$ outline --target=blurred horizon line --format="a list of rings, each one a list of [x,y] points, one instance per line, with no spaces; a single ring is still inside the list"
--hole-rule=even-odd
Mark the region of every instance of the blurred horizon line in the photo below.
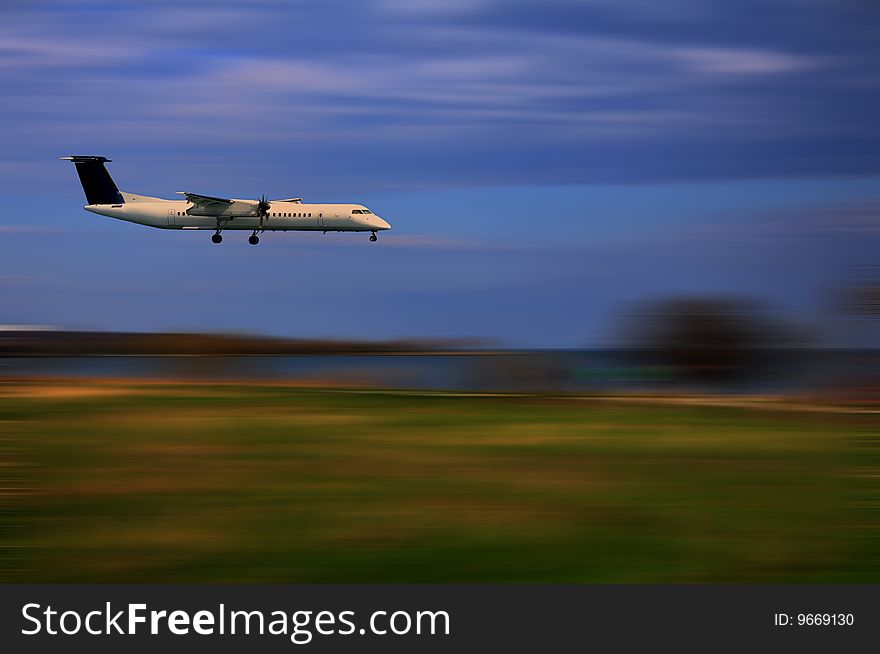
[[[67,354],[120,356],[140,354],[162,356],[179,354],[212,356],[261,355],[281,356],[313,353],[326,354],[386,354],[399,352],[407,354],[457,352],[573,352],[577,351],[612,352],[648,350],[649,346],[633,344],[569,347],[534,347],[505,345],[496,338],[475,336],[462,338],[410,337],[383,339],[324,338],[290,335],[284,336],[242,331],[206,331],[192,330],[146,331],[70,329],[51,325],[7,325],[0,325],[0,356],[59,355]],[[825,351],[878,352],[880,347],[864,345],[799,343],[780,343],[769,345],[759,345],[748,348],[757,351],[791,351],[820,352]]]

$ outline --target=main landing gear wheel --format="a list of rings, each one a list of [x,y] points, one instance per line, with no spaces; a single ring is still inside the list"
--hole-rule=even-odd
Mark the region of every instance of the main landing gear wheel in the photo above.
[[[216,234],[212,235],[211,239],[213,243],[218,244],[222,242],[222,235],[219,233],[214,233]]]
[[[376,242],[377,240],[377,235],[374,233],[372,233],[369,239],[371,243],[372,242]]]
[[[259,238],[256,234],[252,234],[249,238],[248,240],[249,244],[256,246],[259,242]]]

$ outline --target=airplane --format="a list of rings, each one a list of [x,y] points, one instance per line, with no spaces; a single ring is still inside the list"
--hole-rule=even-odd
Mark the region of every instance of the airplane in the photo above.
[[[185,196],[185,200],[169,200],[120,191],[104,165],[112,160],[102,156],[86,156],[75,155],[60,158],[74,163],[88,203],[83,209],[93,213],[160,229],[213,230],[212,243],[222,243],[224,230],[253,231],[247,242],[256,246],[260,240],[258,235],[268,231],[370,232],[369,241],[377,241],[377,232],[391,229],[390,224],[361,204],[304,204],[301,198],[269,200],[264,196],[257,200],[221,198],[186,192],[178,193]]]

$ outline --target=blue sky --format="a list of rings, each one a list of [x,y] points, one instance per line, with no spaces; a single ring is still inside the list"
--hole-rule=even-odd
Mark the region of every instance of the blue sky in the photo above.
[[[877,262],[880,210],[880,6],[870,0],[664,0],[554,0],[542,3],[488,0],[264,1],[248,2],[5,2],[0,10],[0,136],[0,202],[0,323],[31,323],[95,329],[243,331],[314,337],[490,337],[512,345],[563,347],[612,341],[614,318],[636,301],[678,294],[740,294],[765,300],[820,329],[833,330],[832,293],[862,265]],[[363,201],[395,226],[373,246],[357,235],[276,234],[252,249],[238,233],[213,248],[206,235],[150,230],[87,214],[74,171],[57,157],[73,153],[109,155],[112,173],[123,190],[168,197],[180,190],[239,197],[302,197],[313,201]]]

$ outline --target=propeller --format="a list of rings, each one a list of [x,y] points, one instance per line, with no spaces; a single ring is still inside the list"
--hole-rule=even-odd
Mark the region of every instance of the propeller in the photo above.
[[[271,206],[267,199],[265,195],[262,195],[257,204],[256,209],[258,215],[260,219],[261,226],[263,221],[265,218],[268,222],[269,213]]]

